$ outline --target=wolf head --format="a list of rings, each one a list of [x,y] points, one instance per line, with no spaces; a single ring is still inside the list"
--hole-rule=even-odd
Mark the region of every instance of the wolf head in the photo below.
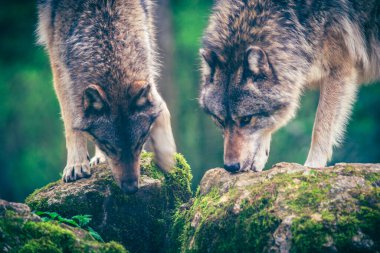
[[[91,84],[83,91],[82,104],[83,114],[76,128],[86,133],[103,152],[107,155],[109,164],[113,173],[115,180],[125,193],[135,193],[138,189],[138,181],[140,173],[140,168],[139,163],[141,150],[149,135],[152,127],[161,111],[162,100],[155,89],[154,86],[144,81],[136,81],[131,86],[122,88],[117,92],[110,92],[103,88],[97,84]]]
[[[210,49],[201,49],[202,67],[202,84],[200,102],[205,112],[209,114],[218,126],[223,130],[224,142],[224,166],[226,170],[233,172],[250,170],[261,171],[264,167],[268,158],[272,133],[287,122],[292,116],[296,108],[294,101],[295,92],[288,91],[288,83],[282,83],[271,63],[270,57],[265,50],[257,46],[250,46],[240,53],[235,51],[233,59],[229,59]]]
[[[213,11],[203,37],[203,47],[201,51],[202,67],[202,85],[200,97],[201,106],[213,118],[217,125],[223,129],[224,137],[224,161],[226,170],[234,172],[248,170],[260,171],[264,168],[269,154],[271,135],[294,116],[299,103],[299,99],[308,73],[308,65],[312,57],[308,43],[299,30],[299,24],[294,21],[298,18],[287,1],[223,0],[215,1]]]

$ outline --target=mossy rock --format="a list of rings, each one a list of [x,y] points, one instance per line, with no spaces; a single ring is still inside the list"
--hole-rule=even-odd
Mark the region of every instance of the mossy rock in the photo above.
[[[0,252],[40,253],[79,253],[83,252],[116,253],[127,253],[124,247],[119,244],[114,242],[104,243],[100,243],[90,236],[88,232],[79,228],[74,228],[54,222],[41,222],[40,218],[32,213],[27,205],[16,203],[10,203],[0,199]]]
[[[282,163],[267,171],[256,173],[251,172],[247,173],[231,174],[221,169],[214,169],[207,172],[203,178],[197,194],[187,205],[183,205],[176,213],[170,235],[171,244],[168,252],[216,252],[220,253],[247,252],[380,252],[380,165],[350,164],[339,164],[334,167],[319,169],[312,169],[294,164]]]
[[[102,237],[106,241],[114,240],[123,244],[129,250],[134,253],[143,252],[163,252],[165,247],[168,229],[171,217],[176,207],[188,201],[192,197],[191,186],[191,169],[181,154],[176,154],[176,164],[170,173],[163,174],[154,163],[152,154],[143,152],[141,162],[141,177],[139,191],[133,195],[125,195],[114,182],[111,171],[104,164],[95,168],[91,177],[87,179],[82,179],[72,183],[65,183],[58,181],[50,184],[41,189],[37,190],[26,199],[26,203],[34,210],[56,212],[65,217],[71,217],[75,215],[84,214],[92,215],[92,220],[90,224]]]

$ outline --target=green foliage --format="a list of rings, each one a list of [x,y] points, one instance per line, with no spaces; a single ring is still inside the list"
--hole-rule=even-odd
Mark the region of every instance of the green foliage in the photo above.
[[[92,215],[76,215],[74,216],[70,219],[62,217],[62,216],[55,212],[40,211],[36,211],[35,214],[39,215],[44,222],[53,221],[57,221],[60,223],[64,223],[71,226],[76,227],[78,227],[87,230],[92,237],[98,241],[103,242],[105,241],[102,238],[95,230],[90,227],[89,226],[89,222],[90,223],[92,219]]]
[[[72,228],[61,225],[57,220],[59,215],[51,213],[46,215],[46,217],[54,217],[54,219],[46,222],[37,222],[25,220],[12,211],[6,211],[4,216],[0,220],[0,229],[1,233],[0,244],[0,249],[10,252],[33,253],[80,253],[84,252],[99,253],[128,253],[121,245],[114,242],[105,243],[101,243],[93,239],[92,237],[80,236],[78,235],[83,233],[80,228]]]
[[[87,227],[87,229],[89,233],[92,237],[98,241],[103,242],[104,242],[104,241],[101,236],[100,236],[98,232],[97,232],[93,229],[91,227]]]
[[[90,215],[76,215],[72,217],[72,220],[76,221],[81,228],[82,226],[82,228],[88,225],[92,219],[91,217],[93,216]]]

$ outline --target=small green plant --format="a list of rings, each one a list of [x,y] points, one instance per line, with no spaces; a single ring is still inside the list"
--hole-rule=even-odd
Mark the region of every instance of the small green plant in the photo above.
[[[40,216],[43,222],[54,221],[58,221],[59,223],[63,223],[73,227],[76,227],[81,228],[89,232],[90,235],[96,240],[101,242],[105,242],[104,241],[100,235],[92,228],[89,225],[92,219],[92,215],[76,215],[70,218],[65,218],[58,214],[59,213],[53,212],[35,211],[34,213],[39,216]]]

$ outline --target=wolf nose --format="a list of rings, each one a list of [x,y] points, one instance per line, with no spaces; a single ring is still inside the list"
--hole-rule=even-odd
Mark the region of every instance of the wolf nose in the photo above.
[[[236,163],[232,164],[226,164],[224,165],[224,169],[228,171],[229,172],[234,173],[239,171],[240,169],[240,163]]]
[[[138,182],[137,180],[135,181],[122,181],[121,185],[121,189],[122,189],[124,193],[130,195],[136,193],[138,190]]]

